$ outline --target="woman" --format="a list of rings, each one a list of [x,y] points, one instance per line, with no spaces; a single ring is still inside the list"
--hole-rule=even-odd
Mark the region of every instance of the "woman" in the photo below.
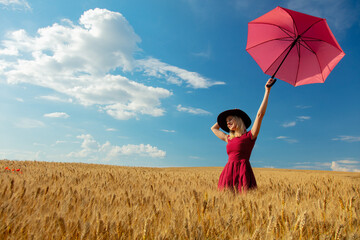
[[[261,124],[266,111],[271,86],[275,83],[275,79],[270,78],[266,84],[264,97],[251,130],[246,132],[246,130],[251,124],[251,120],[246,113],[238,109],[233,109],[225,111],[219,114],[217,121],[211,128],[216,136],[227,143],[227,153],[229,157],[228,162],[225,166],[220,176],[218,187],[220,189],[229,188],[240,193],[257,187],[256,180],[249,161],[251,153],[260,130]],[[231,133],[228,135],[221,131],[220,128],[227,132]]]

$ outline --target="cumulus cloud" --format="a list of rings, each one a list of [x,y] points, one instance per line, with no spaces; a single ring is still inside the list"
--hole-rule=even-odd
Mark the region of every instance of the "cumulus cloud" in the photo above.
[[[141,72],[145,75],[167,80],[170,84],[180,84],[185,83],[190,88],[206,88],[223,82],[214,82],[195,72],[190,72],[175,66],[170,65],[152,57],[147,57],[143,59],[135,59],[134,55],[141,50],[138,46],[141,40],[124,16],[120,13],[98,8],[85,11],[79,20],[79,24],[66,20],[38,30],[34,37],[22,29],[8,33],[5,40],[1,41],[0,52],[0,77],[10,84],[27,83],[51,89],[68,97],[85,106],[94,105],[114,118],[122,120],[139,117],[141,115],[162,116],[165,112],[161,105],[161,100],[171,96],[172,92],[164,88],[146,85],[124,77],[125,73]],[[43,96],[42,98],[55,101],[61,99],[57,97]]]
[[[344,160],[332,161],[330,168],[334,171],[354,172],[360,172],[360,163],[359,161],[349,160],[348,159]]]
[[[183,107],[180,103],[177,107],[177,110],[180,112],[185,112],[196,115],[210,115],[211,113],[205,110],[199,108],[187,107]]]
[[[157,158],[162,158],[166,156],[166,152],[148,144],[141,144],[137,145],[131,144],[121,146],[113,145],[108,141],[103,144],[98,143],[90,134],[83,134],[76,137],[82,140],[81,150],[69,153],[66,157],[75,158],[89,158],[95,160],[102,160],[106,161],[113,160],[119,160],[123,156],[135,156]]]
[[[358,142],[360,141],[360,137],[356,136],[349,136],[343,135],[332,139],[332,140],[337,141],[351,142]]]
[[[62,112],[54,112],[52,113],[44,114],[44,117],[53,118],[67,118],[71,117],[66,113]]]

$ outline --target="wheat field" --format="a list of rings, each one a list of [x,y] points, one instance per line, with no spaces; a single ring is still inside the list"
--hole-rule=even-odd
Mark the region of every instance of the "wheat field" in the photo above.
[[[301,170],[254,169],[259,188],[244,195],[234,194],[230,191],[217,192],[217,183],[222,167],[180,168],[145,168],[73,163],[57,163],[30,161],[16,161],[0,160],[0,239],[360,239],[360,173],[351,173]]]

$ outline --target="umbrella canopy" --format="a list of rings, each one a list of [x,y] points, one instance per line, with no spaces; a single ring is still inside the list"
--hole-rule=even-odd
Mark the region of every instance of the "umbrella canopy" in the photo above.
[[[325,20],[325,19],[316,17],[280,7],[278,7],[256,19],[248,23],[248,36],[246,49],[266,74],[276,77],[289,83],[296,86],[313,83],[323,83],[332,70],[345,54],[336,40]]]

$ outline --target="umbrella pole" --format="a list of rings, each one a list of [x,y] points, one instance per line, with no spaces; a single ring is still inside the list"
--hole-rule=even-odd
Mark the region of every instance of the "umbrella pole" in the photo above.
[[[272,76],[271,78],[275,78],[275,76],[278,71],[282,65],[289,54],[290,52],[293,48],[300,38],[300,35],[298,35],[298,36],[292,43],[292,45],[291,45],[289,50],[286,55],[283,59],[282,61],[275,72]]]

